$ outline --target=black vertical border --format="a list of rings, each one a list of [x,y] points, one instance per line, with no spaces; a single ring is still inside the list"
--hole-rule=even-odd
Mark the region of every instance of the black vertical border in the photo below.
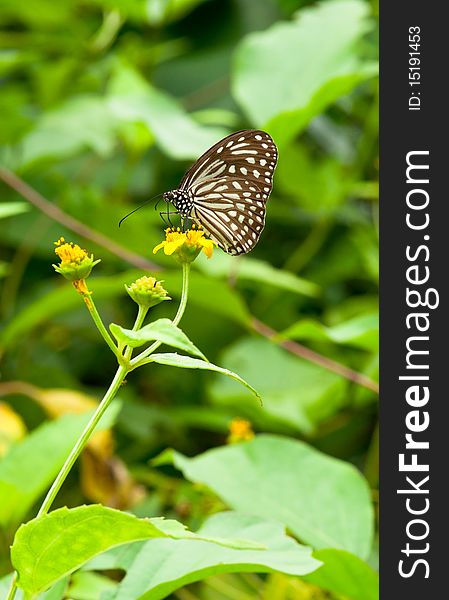
[[[448,6],[447,2],[380,0],[380,229],[381,233],[380,262],[381,353],[380,436],[380,556],[381,600],[449,598],[447,554],[445,541],[449,536],[449,308],[447,297],[449,270],[449,149],[448,122],[449,100],[448,86],[449,34]],[[397,379],[405,372],[405,342],[408,335],[405,320],[408,313],[405,299],[407,262],[404,250],[409,243],[414,244],[423,237],[423,232],[410,232],[405,224],[407,191],[411,188],[406,183],[406,155],[410,150],[429,150],[430,197],[429,249],[430,286],[439,289],[440,307],[428,311],[431,322],[429,332],[430,400],[426,408],[430,415],[430,427],[421,437],[430,441],[430,449],[424,454],[430,465],[428,488],[431,510],[424,516],[430,527],[428,539],[415,543],[416,549],[429,542],[429,553],[414,556],[425,558],[429,564],[429,579],[424,577],[424,567],[417,568],[414,575],[408,578],[401,577],[397,568],[407,542],[406,525],[412,518],[405,506],[406,496],[397,494],[397,490],[404,487],[405,474],[398,471],[398,455],[405,450],[405,416],[410,409],[405,400],[406,383]],[[408,111],[408,101],[411,89],[408,82],[409,52],[408,43],[409,27],[419,26],[421,30],[421,111]]]

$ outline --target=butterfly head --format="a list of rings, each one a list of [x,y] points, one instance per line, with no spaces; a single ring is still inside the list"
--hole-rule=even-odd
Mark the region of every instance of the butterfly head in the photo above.
[[[172,190],[162,194],[165,201],[174,205],[179,214],[183,217],[189,216],[193,205],[193,200],[189,195],[187,191],[179,190]]]

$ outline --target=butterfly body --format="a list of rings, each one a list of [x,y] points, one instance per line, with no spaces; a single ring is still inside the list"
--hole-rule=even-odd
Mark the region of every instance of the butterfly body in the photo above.
[[[188,192],[183,190],[178,189],[176,190],[172,190],[163,194],[164,200],[173,204],[181,217],[185,218],[189,217],[194,203],[194,198]]]
[[[218,142],[202,155],[183,177],[179,189],[164,193],[164,199],[174,205],[181,218],[189,218],[202,227],[212,240],[227,253],[236,255],[249,252],[258,241],[265,224],[266,203],[271,192],[274,171],[277,161],[277,148],[269,134],[260,130],[243,130],[230,135]]]

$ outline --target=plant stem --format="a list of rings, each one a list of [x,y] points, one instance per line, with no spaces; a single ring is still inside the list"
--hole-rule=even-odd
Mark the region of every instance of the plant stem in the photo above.
[[[148,307],[142,307],[140,304],[139,307],[138,312],[132,331],[136,331],[141,328],[145,318],[148,311]],[[128,361],[131,357],[133,348],[130,346],[126,346],[124,354],[124,358]]]
[[[183,263],[183,269],[182,290],[180,303],[176,314],[173,320],[173,324],[177,326],[179,323],[184,313],[187,303],[189,289],[189,285],[190,263]],[[144,359],[154,352],[161,344],[161,342],[157,341],[130,361],[130,367],[133,369],[140,365],[143,358]]]
[[[78,292],[81,294],[88,309],[97,328],[105,341],[114,354],[115,356],[119,357],[120,355],[117,347],[105,326],[90,294],[82,291]]]
[[[178,325],[184,313],[186,306],[188,297],[189,285],[190,263],[183,263],[183,270],[182,291],[180,303],[176,314],[173,320],[174,325]]]
[[[120,365],[107,391],[92,417],[74,446],[53,483],[38,512],[37,518],[47,514],[55,498],[74,464],[84,448],[98,423],[115,396],[127,374],[127,370],[125,366]]]
[[[89,440],[94,430],[115,396],[127,374],[128,371],[126,367],[120,365],[108,389],[99,405],[74,446],[60,470],[45,498],[38,512],[36,519],[47,514],[53,502],[74,464]],[[14,600],[17,585],[17,575],[14,574],[6,600]]]

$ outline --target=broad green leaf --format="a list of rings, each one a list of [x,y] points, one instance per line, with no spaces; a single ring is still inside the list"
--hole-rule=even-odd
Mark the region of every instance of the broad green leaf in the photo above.
[[[26,593],[32,595],[43,591],[61,578],[77,569],[93,557],[113,547],[134,541],[162,537],[177,539],[193,539],[204,540],[238,549],[264,550],[264,545],[254,542],[195,535],[178,522],[161,518],[147,519],[139,519],[130,514],[99,505],[90,505],[69,509],[65,507],[56,510],[43,517],[34,519],[18,528],[11,550],[11,560],[19,575],[18,584]]]
[[[143,123],[154,136],[157,142],[168,155],[178,159],[195,159],[217,141],[226,135],[226,130],[216,127],[205,127],[195,122],[174,98],[152,86],[130,67],[119,63],[111,80],[108,90],[108,106],[116,119],[125,123]]]
[[[284,527],[274,521],[265,521],[252,516],[231,512],[223,512],[210,517],[198,532],[198,535],[213,536],[243,536],[258,542],[268,548],[263,551],[235,550],[204,542],[196,542],[188,540],[176,542],[165,539],[152,540],[142,545],[131,563],[126,565],[127,574],[116,590],[104,595],[101,600],[127,600],[131,598],[141,598],[147,600],[158,600],[168,597],[175,590],[185,585],[220,573],[239,572],[270,572],[277,571],[293,575],[303,575],[316,569],[320,564],[312,558],[310,549],[301,545],[285,534]],[[124,568],[117,562],[114,567]]]
[[[339,376],[300,358],[275,345],[270,341],[260,338],[248,337],[240,340],[225,351],[220,361],[225,367],[237,372],[247,380],[257,382],[258,389],[263,399],[263,411],[254,412],[254,403],[250,401],[250,397],[230,380],[217,380],[210,385],[210,393],[214,403],[223,404],[245,410],[251,419],[260,419],[266,414],[303,433],[312,434],[323,420],[332,416],[344,405],[345,399],[346,382]]]
[[[371,568],[368,564],[353,554],[343,550],[333,549],[316,550],[313,554],[313,556],[324,563],[319,569],[304,577],[307,581],[324,589],[352,600],[379,600],[379,578],[378,573]]]
[[[251,317],[245,304],[238,292],[234,290],[225,282],[193,271],[190,276],[189,295],[189,303],[191,302],[203,309],[231,320],[241,325],[246,326],[250,324]],[[180,284],[180,274],[171,272],[170,274],[163,273],[164,285],[171,292],[173,288],[173,283]]]
[[[237,262],[235,258],[224,253],[220,253],[215,256],[213,262],[201,259],[195,263],[202,271],[213,277],[232,277],[238,280],[249,281],[253,281],[268,286],[280,289],[302,295],[313,297],[319,296],[320,292],[319,286],[292,273],[284,270],[275,268],[267,262],[261,260],[243,256]]]
[[[95,96],[80,96],[70,98],[66,103],[50,112],[44,113],[37,122],[36,127],[23,139],[23,153],[21,162],[23,166],[45,158],[63,159],[74,155],[88,148],[101,156],[107,156],[113,149],[115,142],[115,133],[116,123],[112,113],[109,109],[103,98]]]
[[[116,588],[118,584],[108,577],[95,573],[87,571],[80,571],[73,574],[70,579],[70,585],[66,597],[72,600],[99,600],[102,596],[102,594],[110,591]]]
[[[294,198],[301,207],[312,213],[325,216],[332,216],[342,203],[346,201],[349,187],[351,181],[347,173],[347,166],[340,161],[330,152],[331,156],[326,155],[317,157],[314,151],[305,143],[289,143],[282,151],[282,159],[279,163],[276,170],[276,189]]]
[[[30,209],[30,205],[24,202],[4,202],[0,204],[0,219],[6,218],[12,216],[28,211]]]
[[[214,371],[227,376],[241,384],[253,393],[257,398],[261,399],[261,397],[257,391],[247,382],[234,372],[220,367],[209,362],[186,356],[180,355],[176,353],[167,353],[165,354],[153,354],[145,361],[166,365],[190,369],[196,369]]]
[[[42,425],[18,443],[14,444],[0,462],[0,496],[3,500],[0,504],[0,524],[7,527],[18,523],[26,514],[31,507],[48,488],[58,472],[91,416],[92,412],[79,415],[68,415]],[[111,425],[115,417],[118,405],[116,404],[110,407],[98,427],[105,428]]]
[[[357,347],[375,352],[378,348],[379,325],[377,312],[368,314],[361,315],[350,320],[331,327],[326,327],[314,320],[306,319],[299,321],[291,326],[280,334],[280,337],[289,339],[306,340],[331,341],[339,344],[343,344]]]
[[[361,59],[357,45],[371,27],[367,19],[369,8],[367,3],[360,0],[331,0],[297,12],[292,21],[277,23],[267,30],[249,35],[242,41],[235,57],[233,84],[233,94],[254,124],[267,128],[278,144],[283,144],[294,137],[308,124],[310,120],[341,96],[349,93],[356,85],[374,75],[377,70],[374,64]]]
[[[114,323],[110,324],[111,331],[116,339],[123,344],[135,348],[139,347],[151,341],[159,341],[163,343],[185,351],[189,353],[207,360],[203,353],[194,345],[182,330],[175,325],[170,319],[162,318],[151,323],[136,331],[125,329]]]
[[[317,549],[337,548],[349,551],[362,558],[366,558],[371,548],[373,529],[373,512],[368,484],[352,465],[321,453],[302,442],[274,435],[260,435],[251,441],[211,450],[193,458],[188,458],[176,452],[162,455],[160,460],[170,459],[190,481],[205,483],[233,509],[264,518],[272,518],[273,515],[301,540]]]
[[[146,542],[144,541],[136,542],[127,544],[112,548],[103,553],[100,554],[88,561],[82,568],[84,571],[101,571],[115,569],[121,569],[126,571],[130,568],[141,549]]]

